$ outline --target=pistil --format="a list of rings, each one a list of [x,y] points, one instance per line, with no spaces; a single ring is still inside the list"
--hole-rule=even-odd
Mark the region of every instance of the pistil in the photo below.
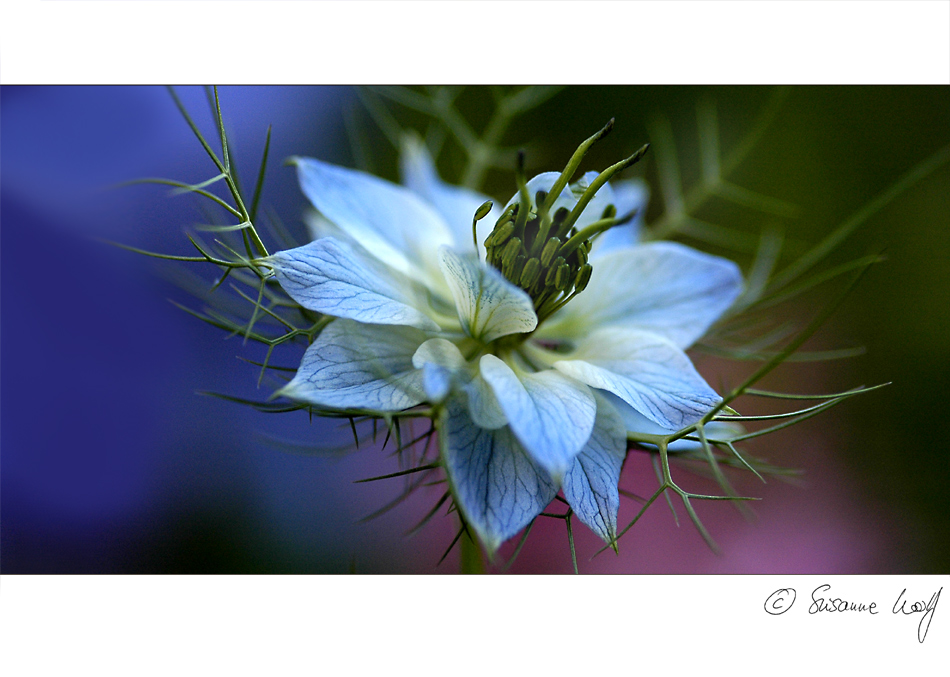
[[[532,300],[539,324],[586,288],[592,273],[592,268],[588,260],[594,238],[609,229],[626,223],[634,217],[635,211],[618,218],[616,207],[609,204],[597,220],[578,231],[575,225],[596,194],[611,178],[643,157],[650,145],[645,145],[631,156],[601,172],[583,191],[571,210],[561,206],[552,215],[551,210],[575,173],[588,149],[612,130],[613,118],[606,126],[579,146],[549,192],[539,191],[531,197],[524,171],[524,152],[519,152],[516,176],[518,199],[508,206],[485,241],[486,260],[510,281],[528,293]],[[490,203],[479,208],[472,226],[489,211]]]

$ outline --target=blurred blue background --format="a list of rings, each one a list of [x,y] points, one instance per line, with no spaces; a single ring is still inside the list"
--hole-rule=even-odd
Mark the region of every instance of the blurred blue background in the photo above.
[[[264,400],[271,392],[256,388],[258,369],[236,358],[260,359],[262,353],[180,311],[167,299],[200,306],[167,277],[172,266],[103,244],[108,239],[155,251],[191,255],[182,229],[203,220],[195,200],[156,186],[111,187],[147,175],[196,182],[212,177],[213,168],[164,89],[144,87],[4,87],[0,93],[0,257],[0,376],[0,572],[13,573],[452,572],[455,556],[435,567],[455,533],[452,518],[439,517],[412,539],[404,536],[442,492],[422,492],[375,521],[358,521],[400,493],[399,482],[352,485],[355,479],[396,470],[395,461],[375,448],[329,457],[292,453],[264,437],[301,441],[349,440],[349,429],[296,414],[270,415],[195,393],[208,390]],[[806,470],[806,486],[738,478],[739,489],[762,497],[751,525],[724,504],[700,508],[725,554],[712,555],[688,522],[677,529],[667,508],[657,503],[621,544],[621,555],[586,560],[600,545],[583,527],[576,530],[582,571],[668,572],[938,573],[950,567],[950,446],[942,435],[950,373],[950,218],[950,174],[944,165],[873,217],[846,247],[853,256],[885,249],[890,260],[872,272],[829,328],[829,346],[866,344],[869,353],[844,364],[786,366],[768,385],[804,392],[891,381],[896,385],[845,404],[800,427],[754,445],[755,453]],[[950,91],[946,88],[794,88],[751,154],[730,176],[736,183],[802,205],[798,218],[786,224],[792,248],[816,241],[920,161],[950,142]],[[615,115],[619,130],[591,156],[596,167],[643,143],[650,114],[664,112],[680,145],[683,178],[696,181],[696,105],[709,98],[718,106],[723,148],[735,144],[773,94],[768,88],[569,88],[514,125],[506,141],[528,141],[541,170],[560,166],[578,141]],[[283,158],[305,154],[352,166],[343,116],[361,105],[352,88],[225,87],[220,96],[235,156],[247,182],[255,174],[268,124],[274,129],[264,200],[298,234],[305,203]],[[552,519],[537,526],[513,571],[570,572],[564,524]],[[625,467],[624,486],[647,496],[654,490],[650,464],[635,456]],[[395,154],[379,133],[367,132],[378,173],[395,180]],[[182,88],[179,95],[205,130],[212,129],[204,91]],[[483,124],[483,93],[476,88],[458,103],[475,125]],[[507,200],[511,177],[490,174],[487,189]],[[698,357],[703,373],[734,375],[729,367]],[[459,159],[449,151],[439,162],[445,177],[453,178]],[[731,214],[712,202],[703,217],[720,222]],[[663,212],[656,189],[647,220]],[[633,518],[635,503],[622,507],[621,522]],[[655,184],[655,168],[646,165],[646,178]]]

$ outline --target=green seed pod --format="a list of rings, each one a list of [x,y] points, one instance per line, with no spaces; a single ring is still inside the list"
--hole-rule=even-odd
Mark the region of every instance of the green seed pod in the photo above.
[[[578,293],[584,290],[589,283],[592,272],[592,265],[586,264],[582,266],[577,275],[575,283],[575,289]]]
[[[550,264],[561,244],[560,238],[552,237],[546,243],[541,253],[540,261],[543,266],[547,266]]]
[[[576,257],[578,265],[582,267],[588,263],[588,255],[583,246],[579,246],[576,251]]]
[[[540,274],[541,268],[541,262],[536,258],[530,258],[525,264],[520,276],[520,286],[523,288],[528,288],[536,281]]]
[[[601,218],[606,219],[610,218],[611,219],[615,217],[617,213],[616,205],[610,204],[604,210]]]

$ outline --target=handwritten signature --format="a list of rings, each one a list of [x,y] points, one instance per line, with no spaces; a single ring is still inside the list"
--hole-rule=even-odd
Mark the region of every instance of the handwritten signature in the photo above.
[[[808,609],[808,614],[812,615],[826,612],[835,613],[853,613],[878,615],[877,602],[872,601],[868,602],[830,596],[831,585],[825,584],[817,587],[811,593],[812,602]],[[905,598],[907,591],[906,587],[898,596],[892,607],[892,614],[908,616],[921,614],[918,630],[918,642],[923,643],[926,638],[936,606],[942,591],[942,587],[931,596],[929,602],[922,601],[911,601]],[[786,613],[795,603],[797,596],[795,588],[781,588],[770,594],[764,605],[765,611],[771,615],[780,615]]]

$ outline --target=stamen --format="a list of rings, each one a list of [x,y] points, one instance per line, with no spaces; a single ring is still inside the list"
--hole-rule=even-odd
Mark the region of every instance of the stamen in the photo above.
[[[526,257],[520,253],[511,263],[509,268],[504,273],[506,278],[510,280],[519,280],[526,262]]]
[[[576,258],[579,266],[585,266],[588,262],[588,246],[590,241],[589,240],[580,245],[576,250]]]
[[[477,236],[476,227],[477,222],[489,214],[493,205],[492,201],[488,200],[477,209],[474,215],[472,227],[473,242],[476,253],[476,256],[480,258]]]
[[[614,124],[612,119],[603,129],[580,145],[565,169],[554,183],[550,192],[539,190],[530,196],[526,179],[524,150],[519,152],[516,173],[518,194],[496,223],[492,232],[486,239],[487,262],[496,269],[508,280],[529,294],[540,323],[562,307],[588,286],[593,271],[589,259],[593,239],[602,232],[631,220],[636,211],[617,219],[617,208],[611,204],[604,207],[600,219],[579,230],[576,224],[579,216],[609,179],[641,158],[650,146],[645,146],[632,156],[604,170],[588,185],[586,178],[571,186],[574,209],[561,206],[551,215],[551,209],[568,184],[590,146],[609,132]],[[491,203],[487,202],[478,209],[472,226],[474,236],[477,221],[490,211]]]
[[[556,237],[552,237],[545,244],[540,257],[540,261],[543,266],[548,266],[554,257],[561,245],[561,240]]]
[[[565,263],[556,269],[555,280],[555,286],[558,291],[565,291],[571,282],[571,273],[570,266]]]
[[[520,276],[520,286],[525,289],[530,288],[538,278],[541,270],[541,262],[536,258],[530,258],[525,264]]]
[[[578,273],[575,283],[575,294],[583,291],[589,283],[592,272],[592,266],[588,264],[584,264]]]
[[[501,259],[502,266],[506,267],[511,265],[511,263],[520,252],[522,243],[520,238],[514,237],[508,241],[502,254]]]
[[[501,246],[511,236],[515,229],[515,222],[510,220],[496,227],[492,234],[487,238],[485,243],[486,247],[494,247]]]

